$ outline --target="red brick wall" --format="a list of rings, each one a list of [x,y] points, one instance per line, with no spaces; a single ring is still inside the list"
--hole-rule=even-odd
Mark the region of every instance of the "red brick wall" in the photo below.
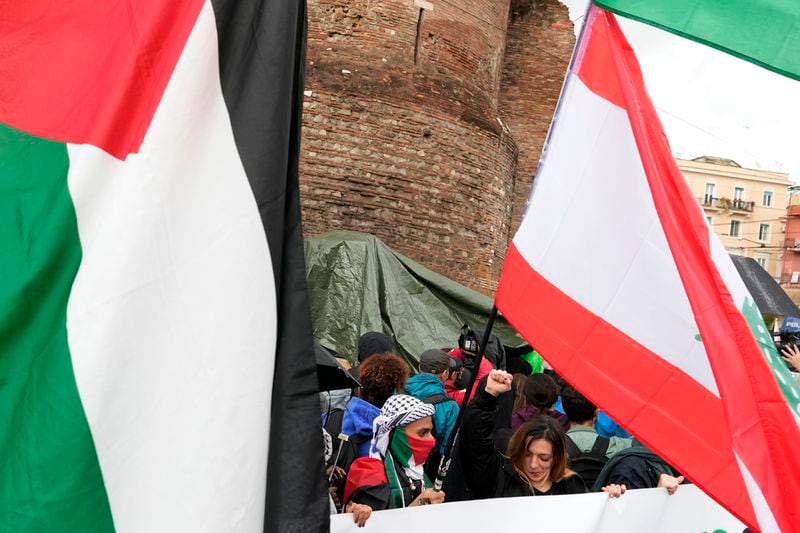
[[[513,171],[516,151],[509,136],[499,136],[432,110],[414,109],[363,97],[342,98],[339,94],[317,90],[305,99],[304,110],[301,194],[305,232],[308,236],[342,228],[375,234],[395,249],[430,268],[477,290],[490,293],[494,288],[509,229],[512,184],[508,177]]]
[[[305,235],[311,236],[328,231],[344,229],[373,233],[394,248],[434,270],[488,295],[494,290],[510,235],[518,138],[511,136],[498,117],[498,102],[504,98],[504,60],[510,0],[429,0],[435,9],[425,11],[420,25],[420,7],[412,0],[309,0],[308,57],[301,160],[301,191]],[[513,104],[532,110],[547,87],[522,91]],[[517,64],[537,61],[535,54],[518,53]],[[536,35],[536,29],[530,28],[527,35]],[[524,79],[516,85],[528,87]]]
[[[509,127],[517,145],[519,153],[515,178],[512,234],[518,227],[537,167],[542,148],[558,98],[575,40],[574,28],[569,24],[569,16],[567,8],[556,0],[512,0],[508,28],[508,37],[502,75],[500,98],[501,115]]]

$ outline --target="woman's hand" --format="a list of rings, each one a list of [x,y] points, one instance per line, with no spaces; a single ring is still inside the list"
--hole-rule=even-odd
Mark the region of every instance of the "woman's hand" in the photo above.
[[[354,523],[360,528],[363,527],[371,515],[372,511],[371,507],[367,505],[350,502],[347,506],[345,512],[353,514]]]
[[[439,504],[445,502],[445,493],[442,491],[436,491],[432,488],[427,488],[409,505],[412,506],[432,504]]]
[[[781,352],[784,360],[790,364],[796,371],[800,371],[800,349],[797,345],[791,344],[782,349]]]
[[[660,474],[659,481],[657,487],[662,488],[666,488],[669,495],[674,494],[678,487],[685,479],[683,476],[674,477],[667,474]]]
[[[624,484],[610,484],[602,487],[602,491],[607,493],[610,498],[617,498],[626,492],[627,488]]]
[[[512,375],[502,370],[492,370],[488,376],[485,391],[493,396],[497,397],[502,394],[511,390],[512,384]]]

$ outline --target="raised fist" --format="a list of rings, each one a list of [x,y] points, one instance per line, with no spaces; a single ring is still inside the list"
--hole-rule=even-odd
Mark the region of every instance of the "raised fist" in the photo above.
[[[492,370],[488,376],[485,391],[490,394],[496,397],[503,393],[510,391],[512,387],[512,375],[502,370]]]

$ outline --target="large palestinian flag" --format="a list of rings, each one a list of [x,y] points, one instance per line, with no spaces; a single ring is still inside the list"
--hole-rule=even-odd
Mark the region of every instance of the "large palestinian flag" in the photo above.
[[[507,255],[495,302],[509,322],[569,381],[704,490],[749,525],[764,531],[800,531],[800,428],[800,391],[780,359],[752,300],[720,242],[706,224],[701,210],[672,158],[660,121],[647,95],[636,58],[611,14],[592,6],[570,69],[524,217]]]
[[[321,476],[322,450],[302,253],[297,174],[304,51],[304,3],[212,0],[77,0],[5,2],[0,17],[0,379],[0,532],[127,532],[318,531],[327,529],[327,501]]]

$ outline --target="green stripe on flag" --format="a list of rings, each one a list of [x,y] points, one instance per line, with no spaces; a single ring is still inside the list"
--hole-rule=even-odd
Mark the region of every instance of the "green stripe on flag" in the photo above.
[[[777,350],[772,338],[755,303],[751,297],[746,297],[742,305],[742,313],[748,323],[759,346],[775,377],[781,391],[793,411],[800,417],[800,389]]]
[[[788,77],[800,80],[800,1],[796,0],[705,0],[701,2],[694,0],[593,0],[596,5],[622,16],[633,19],[710,46]]]
[[[0,531],[29,532],[75,531],[86,532],[113,531],[112,517],[93,442],[77,389],[67,340],[66,317],[67,301],[82,256],[75,213],[67,185],[69,163],[66,145],[33,137],[0,124],[0,293]]]

